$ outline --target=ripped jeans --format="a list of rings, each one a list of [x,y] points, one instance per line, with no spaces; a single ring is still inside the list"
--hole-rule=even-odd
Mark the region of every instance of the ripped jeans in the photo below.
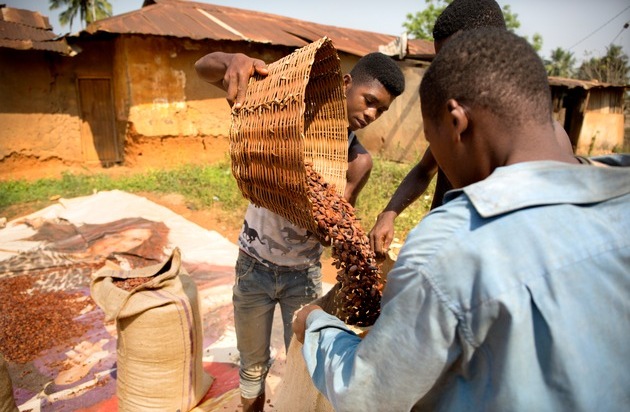
[[[288,347],[292,336],[292,320],[294,312],[302,306],[314,300],[322,294],[322,284],[321,263],[302,270],[296,270],[290,267],[276,266],[266,266],[240,250],[236,266],[236,276],[233,293],[234,318],[237,340],[237,348],[240,354],[240,388],[242,397],[250,399],[256,397],[264,391],[265,380],[270,366],[270,346],[273,320],[276,304],[280,305],[284,331],[285,351]]]

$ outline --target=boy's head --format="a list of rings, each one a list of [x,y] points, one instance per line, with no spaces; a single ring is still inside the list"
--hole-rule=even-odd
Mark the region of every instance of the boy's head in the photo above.
[[[375,120],[388,109],[393,100],[404,91],[405,81],[402,72],[393,59],[384,54],[376,52],[365,55],[358,61],[349,74],[344,75],[344,87],[346,94],[349,128],[354,131],[365,127]]]
[[[433,30],[434,44],[437,53],[449,37],[460,31],[469,30],[486,27],[491,27],[507,29],[501,8],[495,0],[455,0],[446,7],[436,20]]]
[[[525,40],[503,29],[485,28],[456,34],[444,46],[424,75],[420,87],[425,134],[435,158],[451,182],[458,188],[485,178],[497,166],[493,164],[502,153],[522,147],[521,143],[530,144],[526,141],[516,141],[523,131],[529,132],[541,127],[551,127],[551,101],[550,90],[544,65],[535,51]]]

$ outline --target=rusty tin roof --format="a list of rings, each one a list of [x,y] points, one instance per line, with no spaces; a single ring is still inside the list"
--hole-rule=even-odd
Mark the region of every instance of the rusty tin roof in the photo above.
[[[104,32],[120,34],[139,34],[188,38],[196,40],[210,39],[215,40],[241,41],[279,45],[300,48],[325,36],[331,39],[337,49],[358,56],[379,50],[379,46],[385,45],[395,40],[396,36],[319,24],[278,15],[198,2],[178,0],[148,0],[141,9],[94,22],[86,28],[85,32],[93,34]],[[409,40],[407,44],[407,56],[422,59],[432,59],[434,52],[433,43],[425,40]]]
[[[54,33],[47,17],[43,16],[37,12],[22,9],[10,8],[0,4],[0,47],[21,50],[35,50],[50,51],[66,55],[72,55],[76,54],[70,47],[65,40]]]
[[[599,82],[598,80],[584,80],[567,78],[557,77],[550,76],[548,79],[551,86],[562,86],[566,87],[570,89],[578,87],[586,90],[596,88],[620,88],[625,89],[630,88],[630,85],[616,85],[608,83]]]

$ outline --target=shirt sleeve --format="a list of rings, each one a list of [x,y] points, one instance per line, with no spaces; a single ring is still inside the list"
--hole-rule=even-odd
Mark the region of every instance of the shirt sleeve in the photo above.
[[[415,403],[428,393],[442,374],[461,353],[454,343],[457,325],[457,319],[443,303],[439,294],[434,292],[426,278],[403,265],[391,272],[388,278],[388,288],[393,288],[390,298],[384,302],[380,317],[362,340],[337,318],[322,311],[314,311],[308,316],[303,353],[309,373],[315,385],[331,403],[336,411],[357,411],[376,410],[409,411]]]

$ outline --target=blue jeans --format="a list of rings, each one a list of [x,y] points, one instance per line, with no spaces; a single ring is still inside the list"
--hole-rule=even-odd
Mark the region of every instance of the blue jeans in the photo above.
[[[241,250],[236,265],[236,277],[233,289],[234,320],[237,339],[237,348],[240,354],[240,385],[241,395],[246,398],[255,398],[264,391],[265,379],[270,366],[270,347],[273,319],[276,304],[280,304],[284,330],[285,351],[288,347],[292,336],[292,320],[294,312],[302,306],[322,295],[322,279],[320,263],[303,270],[296,270],[290,267],[277,266],[267,267]]]

